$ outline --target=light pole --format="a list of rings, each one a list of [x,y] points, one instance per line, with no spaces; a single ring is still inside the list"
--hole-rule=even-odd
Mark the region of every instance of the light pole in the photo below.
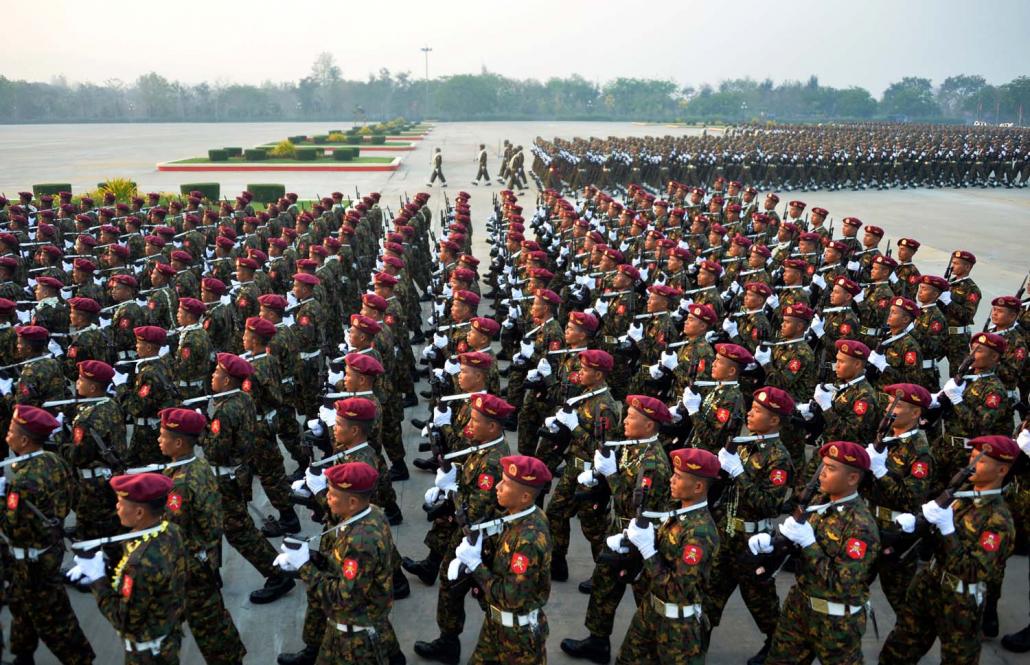
[[[427,45],[420,49],[425,55],[425,103],[424,118],[428,118],[429,104],[429,67],[428,63],[429,53],[433,50]]]

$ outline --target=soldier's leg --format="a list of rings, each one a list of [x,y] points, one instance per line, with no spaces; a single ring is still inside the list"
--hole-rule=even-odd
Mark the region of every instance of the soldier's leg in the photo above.
[[[190,556],[187,565],[187,576],[184,615],[200,651],[208,665],[239,665],[247,653],[234,622],[225,607],[218,583],[207,564],[198,561]]]
[[[904,563],[896,560],[888,561],[881,557],[877,563],[877,572],[879,576],[881,587],[891,607],[896,614],[900,614],[908,591],[908,587],[916,572],[916,557],[912,556]]]
[[[775,630],[770,650],[765,661],[765,665],[794,665],[811,663],[815,656],[809,640],[806,607],[807,598],[795,585],[788,594]]]
[[[221,476],[218,480],[219,490],[222,498],[224,535],[229,543],[266,578],[277,575],[278,571],[271,565],[276,555],[276,551],[268,541],[258,530],[248,512],[238,481],[227,476]]]
[[[908,665],[916,662],[929,651],[937,637],[938,627],[942,620],[939,598],[941,591],[939,581],[924,568],[915,578],[909,588],[905,601],[897,615],[895,626],[887,637],[881,650],[879,662],[882,665]]]
[[[508,627],[485,617],[476,647],[469,661],[470,665],[485,665],[494,663],[508,665],[541,665],[546,663],[546,642],[549,631],[547,619],[541,615],[541,619],[536,626]]]
[[[566,473],[560,477],[554,489],[551,493],[550,499],[546,507],[545,512],[551,532],[552,542],[552,562],[557,559],[566,559],[570,543],[570,521],[575,509],[574,496],[576,486],[574,480]]]
[[[119,533],[122,529],[115,510],[116,498],[105,478],[83,480],[78,484],[79,490],[76,509],[76,540],[89,540]]]
[[[617,568],[603,558],[599,558],[595,566],[592,576],[592,588],[585,620],[585,625],[592,636],[609,637],[612,632],[615,614],[626,590],[626,583],[619,578]]]
[[[383,446],[386,455],[391,462],[403,461],[405,456],[401,430],[401,423],[403,415],[399,396],[394,394],[384,403],[383,430],[382,438]]]
[[[286,477],[283,458],[274,438],[274,433],[262,424],[255,433],[254,448],[250,462],[272,506],[281,514],[293,512],[293,505],[290,499],[290,487]]]
[[[740,551],[732,549],[733,539],[725,543],[721,542],[716,557],[714,558],[709,580],[703,599],[704,609],[704,614],[708,619],[713,629],[720,624],[723,611],[728,600],[737,586],[737,580],[735,574],[734,559]]]
[[[305,646],[316,646],[322,644],[326,636],[327,621],[325,609],[317,595],[309,592],[306,594],[307,600],[307,604],[304,617],[302,632],[302,640]]]
[[[41,555],[38,561],[14,561],[11,589],[11,611],[14,618],[11,630],[11,652],[17,655],[31,656],[41,639],[63,664],[92,663],[95,655],[80,626],[71,605],[59,571],[62,556],[55,548]]]
[[[750,571],[745,570],[735,559],[734,563],[737,568],[737,572],[741,594],[746,606],[760,631],[767,636],[771,637],[775,630],[780,615],[780,602],[774,579],[770,579],[767,583],[754,581],[749,576]],[[743,549],[732,550],[739,553]],[[741,546],[746,547],[746,541]]]
[[[297,421],[296,410],[291,403],[280,408],[277,422],[278,432],[278,437],[300,469],[306,468],[310,461],[307,454],[300,445],[301,437],[300,423]],[[295,385],[291,383],[287,387],[292,391]]]
[[[590,544],[592,556],[595,561],[603,548],[605,538],[608,534],[609,526],[609,511],[608,506],[597,503],[593,503],[586,499],[577,499],[576,504],[576,513],[579,519],[582,532]]]
[[[658,662],[658,655],[654,621],[649,621],[644,615],[650,605],[644,605],[636,610],[620,647],[616,661],[616,665],[627,665],[634,663]]]
[[[672,620],[659,616],[649,602],[641,605],[635,613],[616,660],[616,665],[629,665],[633,663],[657,663],[661,665],[703,665],[707,646],[704,629],[700,620],[696,618]]]

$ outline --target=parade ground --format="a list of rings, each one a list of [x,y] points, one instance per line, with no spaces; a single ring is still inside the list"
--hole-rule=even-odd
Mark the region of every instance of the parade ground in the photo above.
[[[396,212],[400,197],[430,190],[435,226],[445,192],[470,191],[476,256],[488,256],[483,225],[491,209],[491,194],[502,186],[471,186],[480,143],[490,151],[489,172],[496,179],[499,146],[505,138],[526,148],[527,155],[535,137],[682,135],[703,129],[627,123],[573,122],[524,122],[438,123],[411,151],[396,153],[402,161],[397,171],[362,173],[191,173],[157,172],[155,164],[201,154],[214,145],[258,146],[283,135],[319,133],[342,122],[272,123],[0,126],[0,191],[11,199],[37,182],[70,182],[75,194],[94,189],[98,182],[117,177],[133,179],[141,192],[178,192],[180,183],[216,180],[230,200],[250,183],[281,183],[305,200],[339,191],[347,195],[380,191],[383,205]],[[987,302],[999,295],[1014,294],[1027,271],[1030,230],[1030,189],[972,189],[836,192],[779,192],[783,200],[797,198],[827,209],[835,221],[851,215],[886,229],[886,239],[916,238],[923,244],[915,259],[923,273],[943,274],[950,251],[963,248],[978,256],[973,275]],[[247,595],[262,584],[263,578],[231,548],[223,544],[223,594],[249,652],[246,663],[273,664],[278,653],[300,649],[305,600],[302,583],[287,596],[270,605],[252,606]],[[572,663],[558,648],[563,637],[585,638],[583,623],[588,598],[575,587],[592,573],[591,553],[577,526],[573,524],[569,582],[553,584],[546,610],[550,627],[548,658],[551,663]],[[713,637],[708,663],[742,664],[761,647],[762,639],[738,594],[733,596]],[[412,652],[413,641],[435,639],[436,587],[426,587],[410,575],[411,596],[395,603],[391,618],[409,663],[423,662]],[[392,529],[400,554],[420,559],[427,553],[422,541],[429,525],[421,508],[423,493],[432,483],[432,476],[412,468],[410,480],[395,484],[405,521]],[[1014,556],[1008,563],[999,613],[1002,635],[1025,627],[1029,613],[1027,556]],[[123,649],[109,623],[96,611],[93,596],[69,591],[77,616],[101,663],[121,662]],[[863,642],[867,662],[874,662],[895,618],[877,583],[872,596],[879,638],[870,620]],[[462,636],[462,656],[471,655],[483,616],[473,599],[467,599],[467,625]],[[994,639],[983,644],[982,664],[1027,663],[1026,656],[1006,652]],[[409,464],[418,455],[419,433],[406,421],[427,416],[422,405],[405,410],[404,434]],[[431,153],[440,147],[449,188],[426,188]],[[621,642],[633,612],[632,594],[625,594],[612,637],[613,652]],[[250,511],[256,520],[273,512],[257,483]],[[183,642],[182,663],[203,662],[191,637]],[[793,575],[783,572],[778,579],[781,601],[793,582]],[[521,196],[529,218],[537,194],[532,188]],[[40,665],[58,662],[42,645],[35,658]],[[316,533],[316,526],[301,509],[304,534]],[[976,325],[981,327],[991,308],[980,307]],[[5,631],[10,629],[10,611],[0,614]],[[938,662],[937,646],[921,662]],[[488,305],[479,312],[490,316]]]

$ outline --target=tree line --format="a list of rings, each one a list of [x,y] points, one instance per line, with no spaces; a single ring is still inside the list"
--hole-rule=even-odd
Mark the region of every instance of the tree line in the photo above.
[[[402,116],[410,119],[467,120],[604,120],[722,122],[873,120],[1012,123],[1023,124],[1023,110],[1030,112],[1030,76],[1021,76],[998,86],[977,75],[953,75],[937,85],[927,78],[905,77],[889,86],[879,100],[862,87],[836,88],[822,85],[814,75],[805,82],[739,79],[691,88],[661,79],[617,78],[600,84],[576,75],[539,80],[511,78],[487,71],[425,79],[383,69],[364,80],[346,79],[330,53],[318,56],[308,75],[297,81],[252,84],[184,83],[150,72],[129,83],[114,78],[100,83],[68,81],[59,76],[46,83],[0,78],[0,123],[65,122],[193,122],[334,120],[342,118],[375,121]]]

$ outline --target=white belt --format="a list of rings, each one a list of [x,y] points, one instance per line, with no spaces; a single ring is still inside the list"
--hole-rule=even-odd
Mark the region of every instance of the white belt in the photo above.
[[[91,479],[108,478],[112,477],[113,472],[110,468],[104,467],[100,467],[98,468],[88,468],[80,469],[79,471],[83,479]]]
[[[973,595],[979,597],[983,595],[986,591],[986,584],[981,582],[973,583],[968,583],[959,579],[955,585],[954,590],[956,593]]]
[[[288,384],[292,385],[293,384],[295,380],[293,376],[288,376],[290,377],[284,377],[281,382],[285,385]]]
[[[125,650],[129,652],[135,652],[150,651],[155,656],[159,655],[162,642],[167,638],[167,634],[150,641],[144,642],[137,642],[127,639],[123,639]]]
[[[955,327],[949,326],[948,329],[949,334],[968,334],[972,332],[972,326],[963,326]]]
[[[935,368],[936,364],[936,360],[932,359],[924,359],[922,362],[922,369],[931,369]]]
[[[682,606],[664,601],[652,594],[651,597],[651,605],[659,614],[666,618],[675,619],[685,619],[697,616],[700,617],[702,610],[701,604],[695,604]]]
[[[540,612],[538,609],[533,610],[527,614],[521,615],[506,611],[501,610],[489,604],[487,614],[490,619],[506,627],[513,628],[518,627],[533,626],[537,625]]]
[[[306,360],[314,358],[319,356],[323,352],[320,350],[309,352],[303,352],[298,355],[302,360]]]
[[[847,605],[843,603],[834,602],[814,597],[809,597],[810,605],[811,609],[819,613],[831,616],[848,616],[857,614],[865,609],[866,605]]]
[[[734,531],[739,531],[750,534],[754,533],[771,531],[774,524],[773,519],[763,519],[756,522],[747,521],[737,518],[729,518],[728,523],[728,527],[732,527]]]
[[[14,547],[12,545],[9,549],[16,560],[20,561],[24,560],[37,561],[39,557],[50,549],[50,547],[44,548],[43,549]]]
[[[181,388],[188,388],[199,387],[203,386],[205,380],[203,379],[192,381],[178,381],[177,386]]]
[[[873,505],[869,506],[871,512],[878,518],[893,524],[898,517],[904,513],[900,511],[895,511],[884,507]]]
[[[860,333],[866,335],[873,336],[878,335],[880,329],[873,327],[860,327]]]
[[[227,476],[235,478],[238,466],[223,466],[213,465],[212,468],[214,475],[218,477]]]
[[[1009,390],[1011,391],[1007,391],[1007,396],[1017,402],[1019,401],[1019,391],[1017,390]]]
[[[136,426],[141,426],[146,425],[152,427],[159,426],[160,422],[160,418],[148,418],[138,417],[135,421]]]
[[[945,433],[946,441],[953,445],[957,445],[961,444],[965,449],[971,449],[969,442],[969,438],[950,435]]]
[[[128,359],[136,359],[136,350],[124,350],[117,353],[117,358],[121,360]]]
[[[332,624],[339,632],[350,633],[370,631],[374,631],[374,628],[369,626],[360,626],[333,622]]]

